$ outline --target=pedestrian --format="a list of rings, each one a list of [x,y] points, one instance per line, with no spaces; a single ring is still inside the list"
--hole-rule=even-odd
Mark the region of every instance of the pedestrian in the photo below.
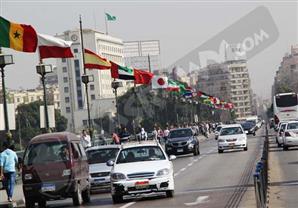
[[[159,143],[161,143],[162,139],[164,136],[164,132],[159,126],[157,132],[157,136]]]
[[[86,148],[91,147],[91,139],[89,135],[88,135],[86,130],[82,130],[81,141],[82,146],[86,149]]]
[[[154,129],[152,133],[153,135],[153,139],[156,141],[158,141],[158,132],[156,127],[154,127]]]
[[[147,132],[143,129],[145,128],[141,128],[140,136],[140,140],[145,140],[145,142],[148,138]]]
[[[166,128],[164,131],[164,139],[166,140],[168,138],[170,131],[169,132],[169,128],[167,125]]]
[[[11,150],[8,145],[8,143],[4,143],[3,146],[5,150],[1,153],[0,173],[0,176],[3,181],[4,179],[4,187],[5,187],[9,203],[10,202],[12,202],[13,193],[14,189],[16,174],[16,166],[18,163],[18,159],[17,155],[12,149],[14,149],[14,145]]]
[[[112,133],[112,139],[114,144],[120,144],[120,139],[118,135],[116,134],[118,133]]]

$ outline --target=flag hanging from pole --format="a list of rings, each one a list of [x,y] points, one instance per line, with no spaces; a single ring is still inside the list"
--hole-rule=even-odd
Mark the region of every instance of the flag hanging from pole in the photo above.
[[[175,82],[175,80],[168,79],[168,87],[165,89],[168,91],[179,91],[180,87],[179,89],[179,85]]]
[[[166,89],[168,86],[168,78],[164,76],[154,76],[152,79],[152,89]]]
[[[7,20],[0,16],[0,46],[2,47],[11,48],[17,51],[28,52],[35,52],[37,47],[37,36],[36,32],[32,26],[23,24],[14,23]]]
[[[107,13],[105,13],[107,21],[115,21],[116,20],[116,16],[113,16]]]
[[[92,69],[101,69],[99,70],[106,69],[110,69],[111,67],[111,62],[106,59],[87,49],[84,49],[85,63],[85,68]]]
[[[72,51],[71,50],[71,46],[72,42],[70,41],[66,41],[59,38],[54,37],[49,35],[39,34],[38,35],[38,44],[40,56],[41,59],[48,58],[69,58],[73,57]]]
[[[144,84],[149,85],[153,76],[153,74],[147,71],[143,70],[134,69],[134,75],[135,79],[134,83],[137,84]]]
[[[121,66],[111,61],[110,60],[111,64],[111,77],[117,79],[129,80],[133,80],[135,79],[134,76],[134,70],[132,68]]]

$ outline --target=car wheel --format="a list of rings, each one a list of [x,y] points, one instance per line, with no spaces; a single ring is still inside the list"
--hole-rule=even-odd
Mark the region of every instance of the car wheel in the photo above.
[[[289,150],[288,149],[288,146],[285,146],[284,144],[283,149],[285,151]]]
[[[198,149],[196,145],[194,149],[193,155],[196,156],[198,155]]]
[[[82,203],[83,202],[81,190],[80,189],[78,184],[75,193],[74,191],[72,198],[74,207],[75,206],[80,206]]]
[[[39,201],[38,202],[38,207],[41,208],[45,208],[46,206],[46,200],[41,200]]]
[[[281,147],[283,146],[279,143],[277,143],[278,148],[279,147]]]
[[[218,153],[223,153],[223,150],[220,150],[219,148]]]
[[[248,149],[248,147],[244,147],[244,151],[247,151]]]
[[[29,198],[25,198],[25,207],[28,208],[34,208],[35,206],[35,201],[33,199]]]
[[[169,190],[167,191],[166,192],[166,196],[167,198],[171,198],[174,197],[174,190]]]
[[[112,195],[112,200],[114,204],[121,203],[123,202],[123,196],[121,195]]]
[[[90,193],[90,189],[89,186],[86,190],[82,191],[82,199],[84,203],[89,203],[91,200]]]
[[[253,132],[253,136],[256,136],[256,134],[257,133]]]

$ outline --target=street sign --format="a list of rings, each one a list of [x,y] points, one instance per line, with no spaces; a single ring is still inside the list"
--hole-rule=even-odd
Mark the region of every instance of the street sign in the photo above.
[[[7,104],[8,119],[9,125],[9,130],[14,130],[16,129],[15,118],[15,109],[14,104]],[[6,130],[5,129],[5,124],[4,115],[4,111],[3,104],[0,104],[0,131]]]
[[[51,128],[55,128],[55,112],[54,105],[49,105],[47,106],[48,110],[49,126]],[[44,106],[42,106],[44,105],[40,106],[40,128],[45,128],[45,119]]]

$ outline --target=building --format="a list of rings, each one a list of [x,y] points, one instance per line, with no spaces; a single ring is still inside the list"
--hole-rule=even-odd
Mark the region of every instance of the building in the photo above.
[[[297,79],[298,73],[298,44],[296,45],[291,46],[291,52],[286,54],[285,55],[282,59],[282,60],[278,69],[275,76],[274,81],[272,88],[272,97],[277,93],[293,91],[297,93],[298,93],[298,83]]]
[[[84,70],[82,60],[82,55],[79,30],[73,30],[71,31],[66,31],[62,34],[57,36],[60,38],[73,41],[72,50],[75,58],[63,59],[57,59],[57,66],[58,78],[61,100],[61,112],[68,120],[68,130],[74,132],[78,132],[87,126],[88,123],[86,95],[85,86],[82,82],[81,77],[84,73]],[[115,96],[111,87],[112,79],[110,74],[110,70],[91,70],[87,69],[87,74],[93,76],[94,80],[88,84],[88,89],[89,95],[91,120],[101,117],[104,113],[115,114]],[[123,41],[119,39],[91,29],[83,29],[84,47],[112,61],[121,65],[124,65],[123,46]],[[130,87],[134,85],[129,82],[122,81],[123,87],[118,89],[118,95],[123,94]]]
[[[160,45],[159,40],[144,40],[140,41],[128,41],[124,42],[124,50],[125,64],[134,68],[153,71],[156,70],[161,70],[160,49]]]

